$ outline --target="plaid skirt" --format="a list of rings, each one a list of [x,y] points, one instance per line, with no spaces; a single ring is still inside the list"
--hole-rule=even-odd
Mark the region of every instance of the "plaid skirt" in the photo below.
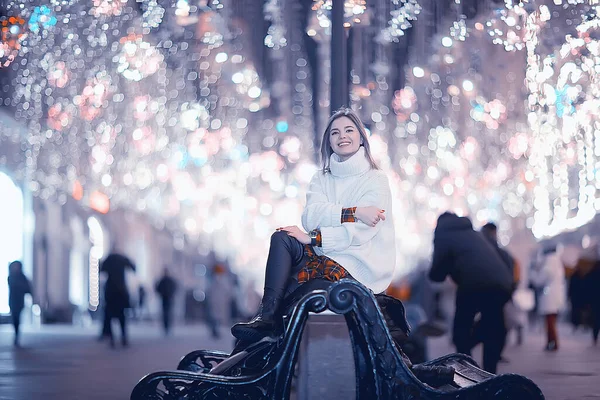
[[[297,277],[298,283],[304,283],[314,279],[323,279],[334,282],[347,277],[351,277],[349,273],[339,264],[333,260],[325,256],[320,256],[315,253],[313,247],[309,245],[304,245],[304,255],[308,260],[305,265],[298,273]]]

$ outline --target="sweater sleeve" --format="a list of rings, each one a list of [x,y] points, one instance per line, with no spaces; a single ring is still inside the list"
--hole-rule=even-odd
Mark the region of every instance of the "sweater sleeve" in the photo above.
[[[351,246],[359,246],[368,243],[381,229],[383,224],[394,223],[389,218],[384,221],[381,221],[374,227],[367,225],[360,221],[352,223],[344,223],[339,226],[327,226],[321,227],[322,243],[323,252],[326,253],[333,251],[338,252],[344,251]],[[357,207],[375,206],[380,208],[389,210],[391,207],[391,193],[388,181],[386,176],[382,174],[371,181],[369,186],[362,197],[358,200]]]
[[[318,228],[327,227],[338,227],[341,225],[342,205],[329,202],[321,183],[321,172],[317,172],[313,177],[309,185],[306,204],[302,216],[302,224],[305,230],[308,232]]]

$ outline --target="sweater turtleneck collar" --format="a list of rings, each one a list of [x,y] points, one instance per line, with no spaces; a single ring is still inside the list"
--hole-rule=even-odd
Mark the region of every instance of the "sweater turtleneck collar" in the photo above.
[[[330,171],[332,175],[340,178],[358,175],[360,175],[372,168],[366,156],[364,146],[361,146],[356,153],[346,160],[341,162],[338,155],[334,153],[330,158]]]

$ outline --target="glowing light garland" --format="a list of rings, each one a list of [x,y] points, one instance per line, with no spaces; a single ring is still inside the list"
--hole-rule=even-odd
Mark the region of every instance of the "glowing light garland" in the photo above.
[[[281,0],[268,0],[264,6],[265,19],[271,22],[264,40],[266,46],[277,50],[287,45],[287,39],[285,38],[286,30],[284,24],[281,7],[282,7]]]
[[[530,161],[530,172],[537,182],[534,190],[535,218],[533,232],[538,237],[555,235],[567,229],[574,229],[590,221],[600,209],[600,121],[597,117],[597,110],[600,105],[600,90],[597,71],[600,66],[600,44],[597,34],[600,23],[597,16],[598,8],[594,7],[573,30],[563,36],[563,45],[547,48],[539,39],[545,34],[552,35],[551,29],[565,22],[559,18],[552,18],[552,9],[540,7],[540,11],[528,19],[528,24],[537,25],[537,29],[530,29],[531,36],[527,46],[528,54],[527,82],[530,93],[528,121],[533,133]],[[571,6],[584,2],[569,2]]]
[[[410,21],[415,21],[420,13],[422,9],[417,0],[392,0],[393,8],[390,12],[390,18],[388,22],[388,26],[380,32],[380,39],[390,42],[398,41],[399,37],[404,36],[406,28],[407,29],[413,26]]]
[[[272,119],[260,112],[272,101],[235,31],[229,29],[221,1],[196,6],[183,0],[163,13],[158,31],[171,22],[184,35],[158,40],[150,34],[149,15],[135,11],[125,3],[96,0],[90,5],[72,1],[46,7],[29,28],[34,9],[13,12],[17,17],[2,20],[2,43],[0,61],[12,66],[19,57],[23,58],[11,83],[11,96],[4,95],[22,121],[30,121],[27,145],[29,167],[34,170],[30,188],[36,196],[61,200],[77,186],[77,198],[87,205],[94,193],[110,198],[110,209],[121,207],[145,212],[156,225],[186,236],[202,253],[212,249],[241,271],[261,277],[270,235],[274,227],[299,221],[306,185],[316,169],[306,132],[311,130],[310,101],[317,98],[306,81],[310,72],[299,43],[288,43],[282,30],[270,32],[276,77],[272,89],[285,112]],[[506,13],[485,15],[471,22],[459,18],[446,36],[435,38],[435,53],[425,65],[411,65],[408,85],[393,96],[392,105],[380,102],[389,87],[380,64],[372,66],[377,76],[372,82],[361,76],[353,86],[353,98],[371,127],[371,143],[376,158],[391,179],[398,231],[408,233],[397,242],[402,267],[430,251],[430,235],[440,212],[450,209],[473,217],[476,226],[490,219],[499,221],[503,241],[511,232],[510,218],[524,218],[539,236],[582,223],[598,208],[600,125],[592,111],[598,109],[595,71],[598,44],[593,35],[599,22],[594,16],[580,24],[576,33],[555,51],[539,47],[544,25],[553,14],[545,5],[533,11],[524,2],[506,7]],[[528,11],[516,40],[506,45],[507,34],[503,30],[501,43],[491,44],[486,22],[494,19],[500,27],[517,7]],[[522,113],[519,71],[507,71],[506,65],[518,64],[517,43],[527,45],[529,115]],[[365,23],[366,1],[346,2],[347,23]],[[315,36],[328,30],[328,2],[320,1],[315,11]],[[265,5],[274,27],[282,24],[279,1],[271,0]],[[295,87],[290,87],[285,67],[292,58]],[[14,137],[0,128],[0,141]],[[581,210],[572,217],[571,203]]]
[[[121,207],[145,212],[157,227],[167,227],[178,235],[184,235],[203,252],[213,250],[243,272],[253,274],[263,263],[270,233],[275,225],[299,218],[301,191],[314,171],[304,160],[305,154],[297,134],[305,135],[304,111],[295,105],[292,110],[301,114],[289,124],[289,133],[277,133],[274,120],[252,117],[270,104],[269,92],[263,89],[258,74],[246,55],[247,51],[229,30],[220,3],[213,1],[210,7],[185,5],[181,0],[173,10],[175,18],[165,19],[186,27],[196,19],[196,40],[173,38],[157,43],[143,31],[145,18],[122,2],[65,2],[55,8],[47,6],[56,20],[56,25],[44,26],[46,10],[39,10],[40,16],[29,25],[38,27],[29,30],[25,18],[6,19],[2,38],[15,52],[11,62],[18,57],[24,59],[12,80],[9,93],[2,94],[16,109],[17,117],[29,122],[27,162],[34,171],[30,185],[34,196],[61,201],[71,192],[86,205],[96,196],[105,196],[112,209]],[[0,141],[9,139],[12,134],[0,127]],[[26,163],[24,158],[15,175],[23,174]],[[23,16],[35,11],[24,9]]]
[[[308,36],[315,36],[318,31],[322,31],[327,35],[331,35],[331,20],[330,16],[332,9],[332,0],[314,0],[312,8],[314,14],[309,23],[307,29]],[[344,3],[344,26],[349,27],[365,22],[365,14],[367,10],[367,5],[366,0],[346,0]]]
[[[134,81],[138,81],[157,72],[160,68],[164,57],[149,43],[144,41],[141,35],[131,34],[121,39],[122,49],[117,61],[118,65],[117,72],[121,73],[125,78]]]
[[[519,104],[523,97],[519,81],[519,66],[525,67],[518,54],[505,50],[499,58],[497,47],[490,43],[484,25],[494,14],[480,16],[467,22],[462,16],[462,10],[458,8],[457,13],[463,24],[451,23],[450,35],[433,37],[436,51],[425,65],[411,65],[407,86],[395,96],[394,110],[398,123],[393,135],[397,138],[396,156],[403,192],[411,194],[405,207],[419,213],[418,235],[421,239],[409,250],[419,254],[429,254],[430,238],[438,215],[447,209],[471,217],[476,228],[492,219],[499,224],[501,241],[506,243],[514,228],[511,221],[515,219],[525,219],[533,212],[529,204],[531,186],[522,172],[527,165],[523,147],[523,137],[526,131],[525,116]]]
[[[485,28],[493,43],[504,47],[506,51],[516,51],[525,49],[525,44],[523,39],[525,34],[525,21],[527,17],[526,8],[522,5],[514,5],[510,4],[508,7],[495,9],[493,17],[485,22]]]
[[[25,21],[22,17],[11,16],[11,17],[0,19],[0,67],[8,67],[14,60],[17,56],[21,47],[21,43],[26,36],[25,27]]]

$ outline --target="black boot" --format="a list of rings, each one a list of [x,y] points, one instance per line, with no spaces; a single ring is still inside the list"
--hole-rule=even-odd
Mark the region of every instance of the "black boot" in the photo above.
[[[277,312],[279,300],[275,298],[263,298],[257,315],[250,322],[235,324],[231,329],[232,335],[238,339],[247,342],[256,342],[268,336],[277,336],[281,333],[282,327],[281,317]]]

